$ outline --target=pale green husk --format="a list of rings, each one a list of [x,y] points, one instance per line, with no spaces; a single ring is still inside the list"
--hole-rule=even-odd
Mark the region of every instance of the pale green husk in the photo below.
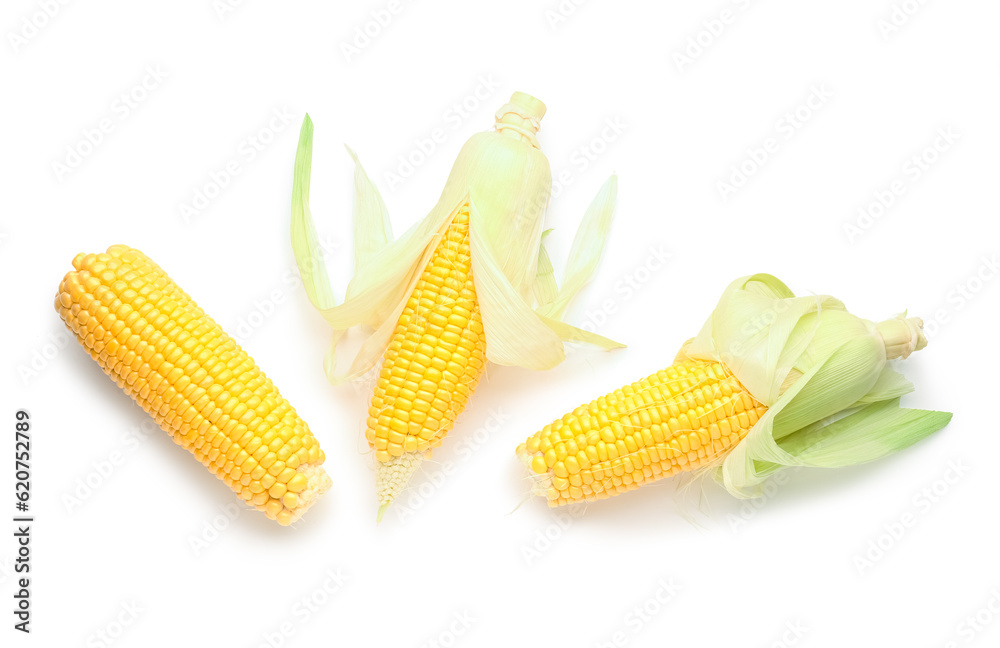
[[[762,484],[773,472],[788,466],[846,466],[874,460],[908,446],[947,425],[950,413],[899,408],[899,397],[913,389],[912,384],[887,365],[885,344],[876,324],[849,314],[841,302],[829,296],[795,297],[785,285],[773,276],[760,274],[739,279],[728,287],[700,333],[683,347],[681,354],[689,358],[722,362],[756,399],[769,408],[742,441],[713,468],[713,477],[739,498],[759,496]]]
[[[355,163],[354,237],[355,274],[348,286],[345,301],[338,305],[330,288],[308,205],[313,126],[308,114],[303,121],[296,159],[292,207],[292,245],[309,299],[334,329],[333,340],[323,365],[332,383],[356,378],[370,370],[384,353],[407,300],[443,233],[464,203],[470,206],[470,243],[474,279],[486,337],[486,356],[492,362],[541,370],[552,368],[565,359],[564,341],[586,342],[607,350],[624,346],[607,338],[572,326],[561,319],[569,303],[592,277],[603,251],[617,195],[617,180],[613,175],[598,193],[582,221],[569,255],[562,290],[556,284],[553,267],[542,245],[543,222],[551,187],[550,165],[531,134],[528,142],[494,131],[475,134],[461,150],[438,202],[427,216],[394,240],[385,203],[354,152],[348,149]],[[336,347],[347,329],[361,325],[369,331],[364,343],[346,371],[337,370]],[[518,92],[497,116],[512,113],[538,121],[530,112],[541,103]]]
[[[539,255],[537,265],[536,277],[533,290],[535,302],[542,305],[546,305],[552,303],[558,295],[558,288],[553,265],[545,247],[545,238],[553,231],[550,229],[543,232],[539,247]]]

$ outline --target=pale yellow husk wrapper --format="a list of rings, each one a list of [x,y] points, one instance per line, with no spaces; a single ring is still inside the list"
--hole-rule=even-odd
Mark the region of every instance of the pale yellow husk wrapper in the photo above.
[[[624,346],[607,338],[572,326],[561,319],[570,301],[591,278],[604,249],[617,195],[617,178],[612,175],[600,189],[580,225],[568,258],[562,289],[556,285],[553,268],[542,245],[543,221],[552,187],[549,163],[533,135],[546,108],[537,99],[517,92],[497,113],[497,130],[477,133],[463,145],[438,201],[428,215],[394,240],[385,203],[354,152],[348,149],[355,163],[354,233],[355,273],[341,305],[334,298],[308,206],[313,126],[308,114],[303,122],[296,160],[292,207],[292,243],[302,279],[311,302],[333,328],[333,339],[323,364],[330,382],[339,383],[364,375],[378,362],[388,345],[399,318],[422,271],[454,216],[466,202],[470,207],[470,245],[474,279],[485,332],[487,359],[498,364],[547,371],[565,360],[564,341],[585,342],[606,350]],[[367,337],[345,372],[337,368],[336,348],[345,332],[356,325],[368,330]]]
[[[776,277],[762,274],[737,279],[728,287],[699,334],[684,345],[678,357],[720,362],[768,409],[743,440],[709,470],[715,479],[736,497],[759,497],[763,482],[776,471],[789,466],[837,467],[872,461],[906,447],[945,426],[952,416],[948,413],[900,408],[899,397],[913,390],[913,385],[892,368],[887,358],[886,343],[892,343],[892,356],[904,357],[926,344],[917,319],[903,316],[879,324],[851,315],[840,301],[825,295],[797,297]],[[899,342],[910,347],[900,349]]]

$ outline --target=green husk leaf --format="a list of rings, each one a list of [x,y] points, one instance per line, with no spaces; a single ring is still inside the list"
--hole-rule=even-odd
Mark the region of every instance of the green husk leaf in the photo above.
[[[346,330],[334,330],[331,335],[331,339],[323,359],[323,364],[324,372],[330,384],[337,385],[342,384],[350,380],[350,377],[346,375],[341,375],[337,373],[337,348],[340,341],[346,333]]]
[[[307,114],[301,129],[294,171],[291,228],[292,246],[307,295],[314,306],[333,327],[330,347],[324,358],[324,368],[331,383],[338,384],[363,374],[377,362],[389,340],[392,330],[418,277],[417,269],[424,266],[449,219],[448,210],[437,209],[412,227],[397,240],[393,240],[382,198],[359,164],[356,170],[356,207],[355,218],[356,274],[348,286],[346,300],[338,305],[330,287],[327,270],[316,235],[308,202],[311,172],[313,123]],[[376,331],[366,341],[347,374],[338,374],[336,347],[348,329],[357,325],[367,325]]]
[[[901,374],[890,367],[886,366],[869,392],[858,401],[858,405],[873,403],[900,397],[914,390],[914,385]]]
[[[601,258],[609,234],[617,197],[617,175],[612,175],[602,186],[589,206],[575,236],[567,261],[562,286],[555,300],[541,310],[541,314],[554,319],[561,319],[566,309],[574,298],[590,280],[595,272]]]
[[[531,300],[536,273],[544,216],[551,190],[551,174],[547,158],[539,150],[496,132],[481,132],[471,137],[459,153],[442,195],[470,195],[480,215],[478,236],[490,242],[495,258],[507,279],[525,301]]]
[[[487,340],[486,354],[488,359],[498,364],[524,367],[537,370],[546,370],[556,366],[566,357],[560,337],[543,322],[524,300],[503,272],[488,236],[482,234],[486,230],[483,216],[477,209],[474,198],[470,202],[470,243],[474,277]]]
[[[354,251],[356,272],[367,266],[394,238],[388,212],[379,190],[371,181],[364,169],[356,153],[349,147],[345,146],[355,165],[354,179],[355,183],[354,214]]]
[[[834,468],[864,463],[876,460],[908,447],[944,427],[952,419],[952,414],[945,412],[900,408],[899,397],[889,400],[868,404],[846,416],[828,423],[820,422],[810,425],[783,439],[779,443],[784,450],[796,458],[799,465]]]
[[[818,370],[808,378],[800,378],[801,387],[796,396],[785,404],[775,424],[774,437],[779,439],[796,430],[855,406],[874,386],[885,365],[883,346],[879,337],[864,326],[864,321],[839,311],[829,311],[817,317],[808,317],[803,319],[818,319],[819,323],[807,355],[812,355],[819,366]],[[829,350],[822,348],[826,339],[838,342],[839,346]],[[806,366],[811,357],[799,357],[796,362],[797,366]]]
[[[539,316],[543,323],[555,332],[561,340],[568,341],[586,343],[597,347],[606,351],[626,347],[626,345],[606,337],[600,335],[568,324],[560,320],[553,319],[543,316]]]
[[[343,305],[323,312],[324,316],[335,328],[348,328],[360,323],[375,329],[397,309],[398,304],[408,297],[417,278],[421,263],[430,254],[448,220],[448,213],[432,212],[397,239],[388,244],[359,271],[348,285],[347,296]]]
[[[898,398],[914,388],[904,377],[887,366],[887,345],[879,326],[848,313],[841,302],[825,295],[795,298],[783,283],[768,275],[757,275],[732,282],[698,336],[681,349],[686,357],[719,361],[768,409],[742,440],[714,466],[713,476],[737,497],[755,497],[768,476],[786,466],[839,466],[870,461],[907,446],[946,425],[951,414],[899,409]]]
[[[373,257],[372,261],[362,268],[349,285],[347,299],[341,307],[323,312],[325,317],[337,328],[347,329],[354,324],[364,323],[373,329],[354,358],[346,374],[337,374],[329,354],[325,364],[329,381],[336,383],[352,380],[366,373],[378,362],[388,345],[398,320],[419,278],[420,272],[428,263],[438,242],[460,206],[460,203],[451,210],[436,209]]]
[[[757,400],[769,406],[777,402],[783,382],[819,330],[819,318],[802,320],[807,314],[830,310],[844,310],[843,304],[829,296],[796,297],[780,280],[766,273],[735,280],[726,290],[702,329],[686,348],[689,358],[722,361]]]
[[[536,304],[540,307],[546,306],[554,301],[559,293],[554,273],[554,269],[544,244],[545,239],[553,229],[543,231],[539,247],[538,261],[535,282],[533,286],[533,293]]]
[[[294,254],[304,286],[311,303],[318,309],[325,309],[335,306],[336,302],[329,284],[327,270],[309,206],[309,198],[311,171],[313,124],[307,113],[302,123],[294,166],[293,187],[291,211],[291,239]]]

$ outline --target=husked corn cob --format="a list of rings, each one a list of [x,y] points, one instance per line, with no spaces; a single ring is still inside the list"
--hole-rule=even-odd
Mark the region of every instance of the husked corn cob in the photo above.
[[[102,369],[171,435],[175,442],[187,449],[244,500],[284,526],[293,523],[330,487],[330,479],[321,466],[325,457],[309,428],[251,358],[152,261],[137,250],[116,244],[102,254],[79,254],[73,261],[74,269],[62,281],[54,304],[63,320]]]
[[[517,448],[517,454],[536,476],[536,490],[553,506],[603,498],[633,489],[645,483],[697,468],[716,458],[740,441],[766,411],[720,363],[686,360],[582,406],[534,434]]]
[[[424,454],[440,444],[466,406],[485,369],[485,336],[472,275],[469,236],[469,207],[467,203],[459,209],[422,273],[401,315],[385,354],[369,410],[366,437],[378,460],[377,493],[380,507],[386,506],[398,495],[420,463]]]

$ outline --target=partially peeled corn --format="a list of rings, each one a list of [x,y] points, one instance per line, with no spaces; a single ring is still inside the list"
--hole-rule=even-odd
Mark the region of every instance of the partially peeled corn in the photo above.
[[[140,251],[116,244],[101,254],[79,254],[73,261],[74,270],[64,277],[54,304],[61,317],[101,368],[175,439],[244,500],[284,526],[295,522],[330,486],[330,479],[321,466],[325,457],[307,425],[246,353],[157,266]]]
[[[550,167],[536,136],[547,107],[531,96],[517,91],[495,114],[494,129],[473,135],[460,150],[438,202],[427,215],[399,237],[394,239],[385,203],[356,157],[354,228],[355,274],[340,305],[331,290],[309,207],[312,153],[312,122],[307,116],[303,123],[294,173],[291,230],[293,247],[308,298],[334,328],[333,342],[324,362],[329,380],[335,383],[358,378],[382,361],[368,413],[366,439],[376,459],[376,490],[379,520],[428,456],[450,432],[485,371],[486,362],[542,370],[553,368],[565,359],[564,341],[586,342],[607,350],[623,346],[612,340],[574,327],[564,321],[565,309],[595,272],[608,234],[617,193],[617,180],[610,177],[592,201],[572,243],[562,287],[557,287],[551,263],[543,245],[543,219],[552,188]],[[371,331],[345,374],[336,369],[336,347],[346,331],[361,324]]]
[[[899,408],[899,398],[914,387],[886,363],[925,347],[921,320],[902,316],[876,324],[851,315],[838,300],[825,296],[795,298],[785,285],[770,275],[756,275],[734,281],[697,337],[686,342],[672,366],[579,407],[533,434],[515,452],[533,477],[533,492],[546,498],[550,506],[603,499],[682,472],[709,473],[737,497],[757,497],[767,477],[788,466],[838,467],[871,461],[911,445],[948,424],[951,413]]]

